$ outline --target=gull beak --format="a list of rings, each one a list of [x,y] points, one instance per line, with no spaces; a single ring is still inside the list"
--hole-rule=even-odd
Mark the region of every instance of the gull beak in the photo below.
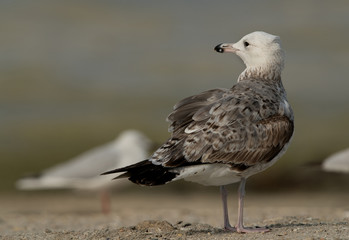
[[[216,51],[220,53],[222,53],[229,52],[234,53],[239,50],[238,49],[233,47],[234,43],[223,43],[218,45],[213,49]]]

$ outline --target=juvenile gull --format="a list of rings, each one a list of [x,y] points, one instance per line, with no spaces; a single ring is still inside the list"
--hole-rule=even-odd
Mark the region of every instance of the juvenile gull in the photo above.
[[[21,190],[35,190],[58,189],[96,190],[101,192],[102,202],[102,209],[106,214],[109,210],[109,196],[108,191],[111,186],[109,178],[99,176],[101,171],[106,171],[111,168],[122,167],[135,163],[140,159],[144,159],[148,156],[150,148],[150,140],[143,134],[136,130],[126,130],[119,135],[114,141],[107,143],[89,150],[70,160],[57,165],[45,170],[40,174],[33,176],[20,179],[16,182],[16,187]],[[125,185],[125,182],[121,182],[117,185]]]
[[[125,172],[116,178],[126,178],[137,184],[150,186],[163,184],[177,180],[182,179],[206,185],[220,186],[223,204],[224,216],[224,229],[240,232],[264,232],[270,230],[266,228],[248,228],[243,226],[243,207],[245,191],[245,182],[248,177],[264,170],[276,162],[286,150],[294,132],[293,113],[287,100],[285,91],[281,81],[281,73],[284,63],[284,53],[280,46],[280,37],[259,31],[246,35],[236,43],[226,43],[220,44],[215,47],[216,52],[232,52],[239,56],[247,66],[238,78],[238,83],[229,89],[213,89],[184,99],[174,106],[174,110],[167,118],[170,124],[171,137],[148,159],[126,167],[109,171],[103,174]],[[235,227],[231,226],[228,218],[226,185],[240,181],[239,192],[238,222]]]

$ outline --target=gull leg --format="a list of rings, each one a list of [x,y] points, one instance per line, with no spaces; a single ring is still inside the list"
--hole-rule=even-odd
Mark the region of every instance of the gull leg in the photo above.
[[[267,228],[247,228],[243,226],[243,213],[244,203],[245,189],[246,179],[244,178],[242,178],[240,183],[239,190],[239,195],[238,218],[238,222],[236,226],[236,231],[240,233],[257,232],[267,232],[271,230]]]
[[[224,229],[231,231],[236,231],[236,229],[230,225],[229,221],[229,217],[227,203],[227,191],[225,187],[226,186],[220,186],[220,188],[221,196],[223,205],[224,223]]]
[[[109,214],[110,212],[110,196],[109,191],[104,189],[103,191],[102,189],[101,196],[101,204],[102,212],[105,214]]]

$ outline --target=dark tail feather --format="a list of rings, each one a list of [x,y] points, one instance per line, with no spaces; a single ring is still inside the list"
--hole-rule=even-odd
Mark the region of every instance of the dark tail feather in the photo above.
[[[101,174],[104,175],[115,173],[126,172],[113,179],[127,178],[131,181],[137,184],[151,186],[164,184],[170,181],[177,176],[177,173],[171,171],[170,172],[171,168],[167,168],[160,165],[154,165],[150,160],[145,160],[138,163],[128,166],[121,168],[115,169]]]
[[[131,169],[138,168],[140,168],[144,166],[145,165],[147,165],[148,160],[145,160],[140,162],[121,168],[119,168],[105,172],[100,175],[106,175],[116,173],[125,172]]]

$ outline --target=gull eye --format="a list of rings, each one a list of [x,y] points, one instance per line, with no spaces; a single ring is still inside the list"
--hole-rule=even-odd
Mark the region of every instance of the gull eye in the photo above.
[[[246,41],[243,42],[243,43],[245,47],[249,46],[250,44]]]

